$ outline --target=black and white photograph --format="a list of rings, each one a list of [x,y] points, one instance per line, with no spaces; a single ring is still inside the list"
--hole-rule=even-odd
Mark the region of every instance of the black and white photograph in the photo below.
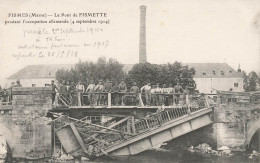
[[[260,0],[252,0],[122,0],[0,0],[0,163],[105,163],[121,162],[142,163],[259,163],[260,159]]]

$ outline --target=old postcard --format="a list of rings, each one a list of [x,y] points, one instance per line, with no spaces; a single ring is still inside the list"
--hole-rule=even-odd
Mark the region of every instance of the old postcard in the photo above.
[[[58,0],[54,1],[50,0],[1,0],[0,6],[0,162],[17,162],[21,161],[44,162],[182,162],[246,162],[259,161],[260,153],[260,12],[260,1],[233,0],[229,1],[217,0],[181,0],[164,0],[160,1],[150,0]]]

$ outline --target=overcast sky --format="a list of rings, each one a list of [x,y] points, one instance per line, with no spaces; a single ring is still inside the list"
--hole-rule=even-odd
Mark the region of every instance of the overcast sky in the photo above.
[[[260,28],[257,28],[257,21],[260,17],[260,1],[256,0],[209,0],[163,0],[159,1],[155,0],[146,1],[134,0],[130,1],[116,0],[75,0],[71,1],[65,0],[59,0],[55,1],[49,0],[42,1],[38,0],[24,1],[19,1],[1,0],[0,5],[0,83],[3,83],[5,78],[9,76],[25,66],[31,64],[60,64],[75,63],[80,60],[87,60],[96,61],[98,57],[102,56],[114,58],[125,64],[138,62],[139,42],[139,18],[140,16],[139,5],[147,5],[147,29],[146,33],[147,37],[147,57],[149,62],[159,64],[178,61],[186,63],[189,62],[197,63],[212,62],[226,62],[236,70],[240,62],[241,69],[248,72],[253,70],[259,72],[260,59],[259,55],[260,43]],[[61,58],[47,58],[41,59],[37,58],[21,58],[18,60],[12,55],[20,52],[16,46],[21,45],[34,43],[36,37],[32,36],[24,38],[23,31],[27,29],[45,28],[48,30],[56,27],[71,28],[76,28],[80,27],[87,28],[102,28],[104,32],[96,34],[82,34],[68,35],[66,43],[70,43],[81,44],[85,42],[102,41],[109,41],[108,47],[99,49],[89,48],[78,48],[79,53],[77,57]],[[14,19],[6,16],[13,12],[18,13],[25,13],[32,12],[52,14],[57,13],[103,12],[107,13],[111,24],[81,25],[42,25],[27,25],[23,24],[17,25],[4,25],[4,21]],[[89,18],[81,18],[86,20]]]

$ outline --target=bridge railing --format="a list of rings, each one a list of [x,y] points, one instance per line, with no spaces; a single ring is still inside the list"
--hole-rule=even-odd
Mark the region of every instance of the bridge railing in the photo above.
[[[105,149],[110,147],[111,145],[119,143],[128,139],[132,137],[157,128],[166,123],[177,118],[182,116],[192,114],[190,113],[203,109],[200,107],[194,108],[188,107],[184,107],[182,108],[176,108],[155,113],[152,115],[136,121],[132,121],[126,125],[122,126],[116,126],[114,129],[121,131],[125,133],[129,133],[129,135],[120,136],[120,135],[113,137],[113,134],[106,134],[100,135],[100,139],[104,141],[103,148]]]
[[[163,106],[161,105],[168,106],[189,105],[193,107],[201,106],[202,108],[199,97],[202,95],[198,94],[194,95],[175,93],[157,93],[151,94],[150,104],[146,103],[145,93],[118,92],[104,92],[82,93],[78,92],[78,94],[73,96],[67,97],[67,98],[61,95],[57,95],[59,96],[58,101],[59,99],[61,105],[72,106],[79,106],[77,107],[86,106],[104,106],[108,107],[117,106]]]

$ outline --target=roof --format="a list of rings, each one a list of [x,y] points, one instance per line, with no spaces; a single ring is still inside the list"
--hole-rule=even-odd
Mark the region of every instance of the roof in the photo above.
[[[194,77],[195,78],[242,78],[238,72],[231,68],[228,64],[224,63],[184,63],[181,65],[188,65],[190,69],[191,68],[193,67],[195,69],[196,73]],[[47,65],[29,65],[9,77],[8,79],[23,79],[44,78],[55,78],[55,73],[56,73],[58,69],[63,69],[68,70],[75,66],[73,65],[75,64],[51,64]],[[135,64],[124,64],[123,69],[123,71],[127,73],[131,70],[134,65]]]
[[[196,72],[194,76],[194,78],[242,78],[241,74],[236,71],[226,63],[183,63],[183,65],[188,65],[189,68],[194,68]]]
[[[10,76],[8,79],[26,79],[43,78],[55,78],[55,73],[56,75],[57,70],[61,69],[65,69],[66,70],[70,69],[75,65],[71,64],[47,64],[43,65],[29,65],[20,70],[16,73]]]

